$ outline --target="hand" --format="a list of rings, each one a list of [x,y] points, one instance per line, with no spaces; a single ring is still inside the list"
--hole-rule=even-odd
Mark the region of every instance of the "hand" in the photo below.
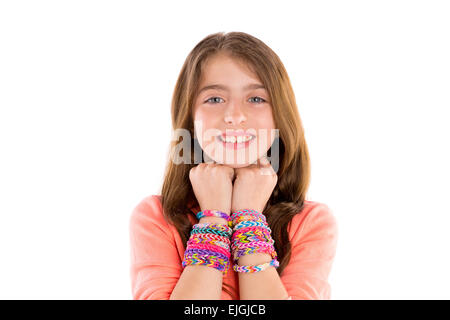
[[[249,209],[256,210],[261,213],[264,209],[266,204],[270,197],[277,183],[278,177],[271,165],[264,155],[256,164],[241,168],[235,168],[235,177],[232,194],[231,208],[231,212],[238,211],[244,209]]]
[[[234,170],[233,168],[215,163],[201,163],[191,169],[189,173],[189,177],[195,195],[202,211],[207,210],[219,210],[229,214],[231,209],[232,181],[234,176]]]

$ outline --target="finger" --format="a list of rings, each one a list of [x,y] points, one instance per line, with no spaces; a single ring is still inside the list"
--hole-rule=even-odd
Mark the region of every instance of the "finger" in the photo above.
[[[274,173],[272,168],[269,168],[262,167],[258,168],[258,169],[261,175],[273,175]]]
[[[266,156],[262,156],[259,160],[258,158],[258,164],[260,167],[267,168],[271,165],[269,161]]]
[[[231,179],[233,183],[236,177],[236,171],[233,167],[232,170],[232,178]]]
[[[269,161],[265,155],[258,160],[259,171],[261,175],[270,175],[274,174],[273,169]]]
[[[230,179],[233,181],[235,177],[235,169],[231,167],[229,167],[229,171]]]

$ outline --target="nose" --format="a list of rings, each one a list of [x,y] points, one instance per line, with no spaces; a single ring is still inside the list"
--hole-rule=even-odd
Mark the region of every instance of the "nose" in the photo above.
[[[234,125],[242,123],[246,121],[247,117],[242,107],[239,102],[233,101],[235,102],[230,102],[226,107],[226,109],[224,115],[224,121],[228,124]]]

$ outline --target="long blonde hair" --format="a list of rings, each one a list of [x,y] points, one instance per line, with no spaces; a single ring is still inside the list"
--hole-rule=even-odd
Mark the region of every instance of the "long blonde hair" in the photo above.
[[[244,32],[218,32],[207,36],[194,47],[185,60],[176,83],[172,98],[171,113],[173,130],[186,129],[191,133],[191,159],[194,159],[194,145],[199,143],[194,137],[194,124],[192,116],[192,110],[197,92],[203,64],[207,58],[217,53],[225,53],[234,58],[244,61],[259,78],[267,89],[270,97],[275,126],[279,131],[279,165],[277,183],[263,212],[271,229],[275,247],[280,265],[277,270],[280,276],[291,258],[291,248],[287,228],[293,217],[302,210],[310,180],[310,159],[303,128],[292,87],[287,73],[279,57],[262,41]],[[191,163],[174,164],[171,160],[173,155],[169,155],[161,189],[161,202],[166,220],[173,224],[178,231],[185,247],[192,226],[187,215],[195,215],[192,208],[199,207],[189,179],[189,170],[197,164]],[[237,295],[237,289],[225,284],[223,290],[236,299]],[[169,150],[174,150],[179,141],[172,140]],[[268,155],[272,153],[273,144],[268,151]],[[233,292],[226,290],[227,285]]]

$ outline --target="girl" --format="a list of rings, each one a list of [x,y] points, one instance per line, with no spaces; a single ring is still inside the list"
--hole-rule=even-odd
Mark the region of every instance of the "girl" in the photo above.
[[[331,290],[328,277],[335,256],[337,240],[337,226],[335,218],[328,206],[322,203],[305,200],[310,178],[310,164],[307,146],[293,91],[286,71],[278,56],[262,41],[244,32],[219,33],[208,36],[198,43],[187,57],[176,84],[172,102],[172,125],[174,130],[186,129],[191,136],[182,143],[190,148],[183,150],[184,163],[175,163],[174,159],[177,141],[173,141],[160,195],[152,195],[145,198],[134,209],[130,221],[132,295],[134,299],[330,299]]]

